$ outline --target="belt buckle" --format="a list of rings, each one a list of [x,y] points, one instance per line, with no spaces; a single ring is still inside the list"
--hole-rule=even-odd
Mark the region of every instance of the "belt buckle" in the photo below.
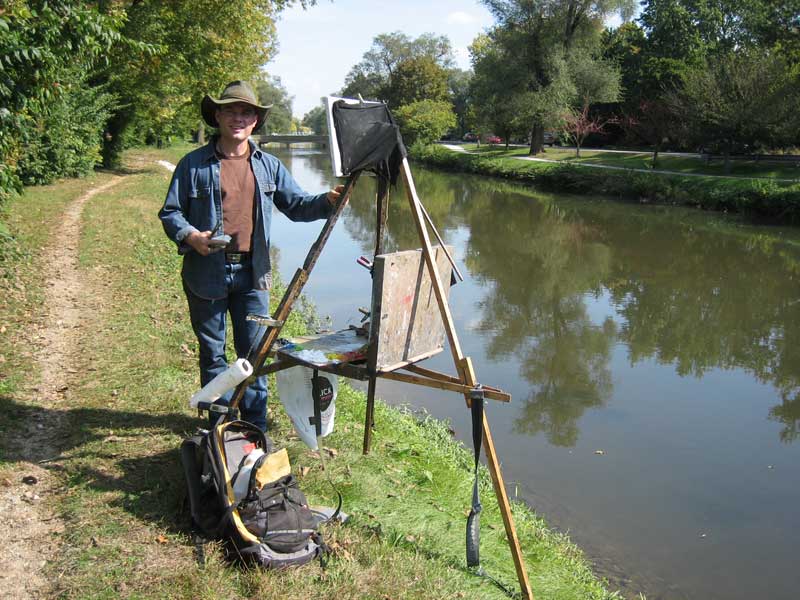
[[[243,253],[227,253],[226,256],[226,262],[233,264],[238,264],[242,262],[243,257]]]

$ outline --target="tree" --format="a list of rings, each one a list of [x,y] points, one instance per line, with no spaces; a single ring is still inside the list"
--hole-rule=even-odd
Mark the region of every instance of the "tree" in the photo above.
[[[602,36],[602,57],[616,65],[621,74],[620,85],[624,104],[631,109],[637,106],[643,97],[644,91],[642,85],[646,75],[643,62],[643,53],[647,40],[643,29],[634,23],[628,22],[615,29],[606,29]]]
[[[328,133],[327,116],[325,107],[321,105],[315,107],[304,116],[301,122],[303,126],[310,128],[316,135],[327,135]]]
[[[497,78],[495,84],[503,84],[511,88],[508,95],[514,96],[516,106],[526,110],[523,118],[527,118],[531,139],[530,153],[535,154],[542,150],[544,131],[548,120],[563,112],[575,91],[569,82],[568,70],[564,65],[570,56],[582,53],[592,54],[599,45],[602,21],[611,14],[619,11],[626,18],[632,11],[635,2],[628,0],[482,0],[496,18],[497,25],[488,36],[503,56],[514,63],[513,78],[504,82]],[[477,77],[478,66],[473,57],[473,62]]]
[[[384,98],[392,109],[421,100],[448,101],[448,75],[445,69],[440,66],[430,57],[423,56],[404,60],[398,64],[387,86]]]
[[[768,52],[742,51],[708,59],[702,67],[691,71],[685,77],[682,89],[674,91],[667,96],[672,108],[686,119],[695,133],[697,143],[720,147],[725,157],[725,171],[730,172],[730,154],[735,150],[742,150],[760,145],[777,145],[789,143],[797,139],[799,126],[796,107],[800,95],[797,78],[786,77],[790,68],[780,57]]]
[[[395,71],[400,63],[414,58],[427,58],[444,69],[451,67],[453,63],[451,44],[447,36],[439,36],[429,33],[423,34],[414,40],[402,32],[380,34],[373,39],[372,45],[359,63],[352,67],[345,79],[345,84],[341,92],[345,96],[355,97],[361,94],[364,98],[385,100],[387,91]]]
[[[583,109],[594,103],[616,102],[619,98],[620,92],[620,75],[619,70],[614,64],[607,60],[595,58],[589,54],[576,52],[570,55],[568,64],[571,77],[575,87],[575,98],[574,105]]]
[[[104,162],[109,165],[114,164],[121,150],[128,145],[142,142],[150,132],[161,138],[183,134],[198,126],[197,106],[205,93],[217,93],[228,82],[234,79],[257,79],[261,68],[276,51],[275,16],[291,0],[248,0],[236,3],[223,0],[176,0],[168,3],[134,2],[122,7],[116,3],[102,2],[99,7],[110,14],[121,13],[124,18],[122,35],[141,44],[144,49],[136,51],[123,47],[114,47],[109,55],[108,66],[95,74],[92,83],[105,85],[119,100],[119,105],[108,125],[108,139],[104,148]]]
[[[496,43],[488,36],[479,36],[470,47],[474,72],[470,85],[470,96],[478,129],[497,133],[507,140],[512,136],[528,130],[528,123],[522,121],[516,107],[518,103],[520,86],[512,83],[522,75],[518,63],[509,59],[504,48]]]
[[[580,158],[580,149],[584,141],[590,134],[597,133],[601,133],[605,131],[605,125],[617,121],[613,118],[605,118],[595,115],[590,115],[588,103],[580,109],[573,109],[563,115],[563,129],[575,144],[576,148],[576,157]]]
[[[44,183],[59,177],[83,175],[90,171],[98,160],[102,128],[114,101],[106,88],[91,88],[88,74],[103,62],[105,54],[114,46],[130,48],[131,44],[119,34],[121,20],[115,16],[103,16],[84,4],[60,0],[30,0],[6,5],[0,11],[0,204],[23,184]]]
[[[456,116],[458,133],[462,135],[468,131],[468,126],[470,115],[470,82],[472,78],[472,72],[455,68],[448,71],[448,86],[450,98],[453,105],[453,109]]]
[[[456,120],[449,102],[430,100],[425,99],[399,107],[394,113],[400,126],[404,139],[409,145],[417,143],[427,144],[440,139],[443,134],[456,125]]]
[[[637,138],[653,148],[652,168],[656,168],[659,153],[663,145],[669,138],[681,130],[682,122],[671,107],[663,101],[641,99],[636,111],[627,113],[620,121],[623,128],[630,137]]]
[[[259,100],[262,105],[273,104],[263,130],[264,133],[287,133],[292,131],[292,104],[293,98],[283,86],[279,77],[268,77],[257,81],[254,88]]]

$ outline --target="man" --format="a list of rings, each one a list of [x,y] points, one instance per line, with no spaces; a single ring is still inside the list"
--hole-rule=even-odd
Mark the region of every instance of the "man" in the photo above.
[[[182,279],[193,329],[199,342],[199,364],[203,386],[227,368],[225,354],[226,332],[226,314],[230,312],[236,355],[245,358],[264,330],[257,322],[247,320],[248,314],[268,315],[271,274],[269,240],[273,204],[293,221],[310,221],[329,217],[343,187],[322,194],[310,195],[303,191],[278,159],[260,150],[248,137],[264,124],[271,105],[261,106],[250,86],[240,80],[227,84],[218,100],[206,94],[201,103],[201,112],[206,124],[219,130],[207,145],[188,153],[177,165],[163,206],[159,213],[165,232],[183,255]],[[246,391],[239,405],[242,418],[266,430],[267,387],[265,377],[260,377]],[[227,404],[232,396],[230,391],[218,403]],[[231,237],[226,246],[223,235]]]

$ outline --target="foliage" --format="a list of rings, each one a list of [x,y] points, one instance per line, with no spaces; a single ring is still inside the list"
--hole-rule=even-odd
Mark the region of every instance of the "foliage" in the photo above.
[[[770,53],[742,51],[708,58],[702,67],[689,71],[684,78],[683,89],[669,95],[668,100],[701,138],[696,142],[722,149],[725,154],[758,146],[772,146],[789,143],[796,138],[800,123],[797,116],[798,81],[786,77],[787,67],[781,58]]]
[[[121,21],[114,15],[103,16],[83,4],[59,0],[14,1],[0,12],[0,126],[0,204],[12,193],[20,190],[21,183],[45,182],[60,177],[86,174],[94,165],[100,141],[100,125],[111,105],[111,98],[105,89],[86,90],[87,72],[104,61],[105,54],[115,45],[125,45],[117,30]],[[52,148],[54,139],[60,147]]]
[[[293,99],[281,82],[280,77],[268,77],[255,81],[255,91],[261,104],[266,105],[272,104],[265,126],[261,129],[261,133],[287,133],[292,131],[292,103]]]
[[[276,53],[275,17],[278,11],[292,2],[288,0],[250,0],[235,3],[223,0],[178,0],[168,3],[134,2],[124,9],[125,22],[121,33],[127,38],[138,42],[138,49],[113,48],[108,68],[97,74],[97,81],[106,83],[121,103],[109,123],[109,138],[104,148],[104,163],[109,165],[115,164],[122,149],[154,137],[164,139],[183,136],[200,125],[198,106],[205,93],[217,96],[227,82],[237,79],[257,79],[261,67]]]
[[[449,94],[457,121],[457,126],[459,137],[468,131],[469,127],[470,111],[472,104],[469,93],[472,74],[470,71],[465,71],[457,68],[453,68],[448,73],[448,84]]]
[[[444,133],[456,126],[456,119],[450,104],[444,101],[429,100],[425,99],[410,103],[401,107],[394,112],[400,126],[403,137],[407,144],[411,145],[416,143],[425,144],[440,139]]]
[[[371,48],[366,52],[359,63],[352,67],[346,78],[341,94],[348,97],[356,97],[360,94],[365,99],[386,100],[394,74],[400,64],[411,59],[427,59],[444,69],[451,67],[453,60],[450,42],[446,36],[439,36],[429,33],[425,33],[414,39],[399,31],[398,32],[379,34],[373,40]]]
[[[319,105],[310,110],[302,119],[302,125],[313,130],[314,133],[318,135],[327,135],[328,133],[327,117],[325,107],[321,105]]]
[[[635,23],[628,22],[615,29],[607,29],[602,33],[602,56],[616,65],[619,69],[621,75],[620,79],[621,93],[626,106],[631,108],[637,106],[642,96],[641,83],[644,79],[645,75],[643,60],[643,50],[647,42],[644,30]]]
[[[608,95],[605,89],[611,80],[618,79],[614,65],[593,57],[600,41],[600,26],[606,17],[617,11],[627,18],[635,4],[629,0],[592,1],[588,0],[483,0],[498,23],[483,40],[476,40],[471,48],[476,79],[474,89],[478,103],[487,105],[483,110],[483,118],[495,119],[491,114],[500,101],[507,108],[506,115],[498,115],[507,129],[519,132],[523,125],[531,134],[530,154],[537,154],[542,148],[545,127],[574,103],[579,92],[588,97],[593,94]],[[601,74],[597,81],[592,81],[591,69],[582,68],[597,60],[597,72]]]
[[[575,98],[573,105],[585,110],[590,104],[599,103],[617,102],[620,94],[620,75],[618,67],[610,61],[601,58],[597,58],[587,53],[571,53],[568,61],[569,69],[575,88]]]
[[[422,100],[446,101],[448,97],[448,76],[447,71],[428,56],[421,56],[407,59],[399,62],[391,77],[383,98],[392,109]]]
[[[636,111],[625,114],[620,120],[621,125],[631,138],[638,139],[653,147],[652,167],[657,167],[658,154],[665,142],[683,127],[684,122],[667,103],[657,100],[650,100],[642,99]]]

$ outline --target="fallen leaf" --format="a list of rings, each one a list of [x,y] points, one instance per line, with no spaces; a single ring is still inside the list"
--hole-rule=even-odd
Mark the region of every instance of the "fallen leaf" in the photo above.
[[[333,448],[325,448],[325,449],[328,453],[330,456],[335,458],[338,454],[338,450]]]
[[[310,472],[311,468],[311,467],[306,466],[302,466],[301,468],[300,466],[300,473],[301,477],[304,477]]]
[[[413,535],[408,535],[404,538],[406,542],[411,543],[416,543],[417,540],[416,539]]]
[[[167,544],[169,540],[168,539],[167,537],[162,534],[159,534],[159,535],[156,539],[157,542],[161,544]]]

